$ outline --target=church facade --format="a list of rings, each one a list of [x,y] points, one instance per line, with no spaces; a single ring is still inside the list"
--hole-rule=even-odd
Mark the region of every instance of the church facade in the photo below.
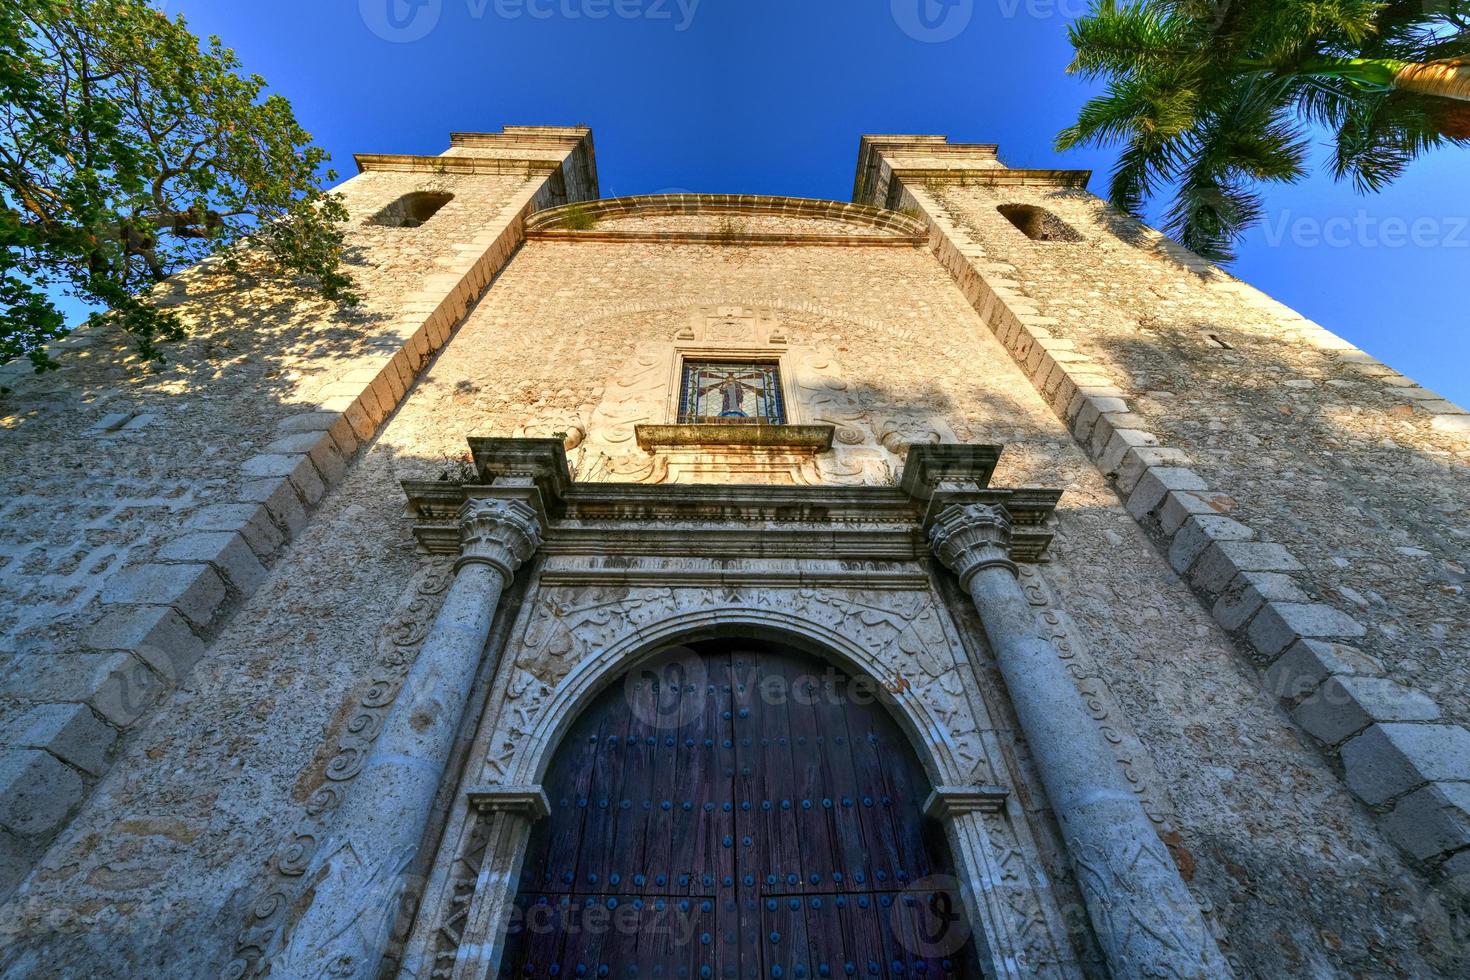
[[[902,134],[861,139],[852,202],[702,193],[602,199],[589,130],[510,126],[498,134],[456,134],[441,156],[363,154],[343,192],[362,304],[341,310],[294,286],[205,263],[156,290],[192,327],[164,368],[140,366],[105,329],[64,340],[64,369],[33,379],[7,367],[0,476],[0,976],[782,978],[1464,976],[1470,865],[1470,628],[1463,552],[1470,529],[1470,414],[1088,194],[1086,172],[1007,168],[991,146]]]

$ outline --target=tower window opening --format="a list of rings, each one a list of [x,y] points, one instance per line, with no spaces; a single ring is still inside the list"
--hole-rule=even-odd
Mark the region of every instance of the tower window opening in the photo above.
[[[425,223],[454,198],[453,194],[442,192],[421,191],[406,194],[384,208],[369,220],[370,224],[387,227],[400,228],[417,228]]]
[[[1050,242],[1077,242],[1082,240],[1082,236],[1050,212],[1042,208],[1031,205],[1019,204],[998,205],[997,211],[1029,238],[1035,241]]]

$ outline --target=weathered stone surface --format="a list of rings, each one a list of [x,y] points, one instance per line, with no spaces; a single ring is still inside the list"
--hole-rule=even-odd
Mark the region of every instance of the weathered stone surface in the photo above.
[[[296,535],[306,523],[308,511],[298,492],[287,478],[268,478],[248,481],[239,495],[243,501],[260,503],[265,507],[273,521],[290,535]]]
[[[1389,815],[1384,825],[1389,835],[1416,859],[1427,860],[1470,846],[1470,783],[1439,782],[1429,785],[1402,798]]]
[[[1146,471],[1154,467],[1187,468],[1191,461],[1187,454],[1175,449],[1153,445],[1131,447],[1124,455],[1116,471],[1116,480],[1119,492],[1125,498],[1131,494]]]
[[[1189,573],[1189,580],[1201,592],[1210,597],[1219,596],[1242,572],[1290,572],[1302,570],[1302,564],[1282,545],[1262,542],[1225,540],[1213,542],[1196,561]]]
[[[1440,713],[1434,702],[1421,692],[1405,688],[1385,678],[1346,676],[1331,676],[1297,708],[1292,716],[1307,732],[1332,747],[1375,722],[1428,721],[1439,719]]]
[[[1470,732],[1458,726],[1425,724],[1383,723],[1374,725],[1342,745],[1341,754],[1348,785],[1359,798],[1370,805],[1378,805],[1405,794],[1429,782],[1470,780]]]
[[[1170,565],[1181,575],[1186,573],[1200,556],[1214,543],[1248,541],[1254,537],[1254,532],[1247,526],[1228,517],[1201,515],[1189,518],[1174,536],[1168,554]]]
[[[52,830],[65,819],[70,810],[82,798],[83,784],[78,773],[47,753],[34,749],[0,750],[0,827],[18,835],[36,835]]]
[[[130,651],[154,668],[163,677],[175,680],[188,671],[202,654],[205,645],[173,608],[157,606],[138,606],[111,609],[88,634],[85,643],[88,648],[104,651]]]
[[[0,733],[0,745],[19,748],[43,749],[90,775],[99,775],[105,766],[106,754],[116,740],[116,731],[98,719],[91,709],[81,704],[47,704],[35,706],[11,721]]]
[[[1330,675],[1351,675],[1376,676],[1383,672],[1383,665],[1354,647],[1322,640],[1304,639],[1294,644],[1266,670],[1264,677],[1267,690],[1278,698],[1294,702],[1314,691]]]
[[[106,404],[63,414],[35,396],[20,406],[0,509],[0,542],[0,634],[14,646],[43,633],[72,655],[99,613],[94,585],[154,556],[182,533],[236,532],[273,561],[270,580],[224,624],[208,662],[155,715],[32,877],[25,901],[0,911],[24,939],[21,955],[74,975],[216,976],[226,972],[258,899],[301,883],[261,864],[291,860],[317,794],[356,763],[338,747],[376,716],[359,708],[401,679],[440,595],[416,590],[449,568],[413,550],[399,482],[454,471],[467,433],[549,437],[562,432],[579,481],[616,483],[737,482],[727,460],[700,459],[672,474],[622,432],[623,420],[671,421],[680,334],[694,321],[748,339],[755,356],[782,361],[799,421],[827,419],[840,430],[831,453],[759,478],[826,487],[889,487],[910,443],[1007,443],[993,485],[1064,488],[1046,580],[1057,596],[1026,595],[1145,807],[1184,865],[1201,856],[1192,885],[1244,975],[1461,976],[1431,901],[1408,927],[1397,905],[1363,897],[1403,894],[1416,873],[1325,761],[1251,682],[1235,645],[1157,549],[1191,517],[1229,516],[1281,546],[1278,554],[1206,549],[1224,562],[1221,592],[1246,573],[1290,574],[1310,596],[1358,595],[1370,603],[1373,649],[1395,682],[1437,692],[1445,719],[1469,718],[1463,599],[1451,594],[1457,515],[1467,507],[1456,444],[1421,412],[1402,418],[1379,382],[1339,364],[1330,341],[1222,272],[1167,247],[1078,189],[914,183],[930,210],[973,237],[961,254],[935,221],[929,248],[700,247],[571,238],[496,241],[536,184],[525,176],[416,173],[369,172],[348,184],[349,246],[363,256],[364,309],[346,315],[269,284],[238,287],[216,273],[188,280],[182,302],[194,339],[171,350],[168,372],[117,374],[76,363],[51,379]],[[882,682],[916,689],[893,699],[943,771],[1009,786],[1023,805],[987,827],[1003,865],[999,934],[1033,937],[1060,974],[1099,969],[1090,946],[1050,927],[1081,900],[1065,868],[1068,846],[1044,815],[1050,800],[1012,735],[1006,690],[973,612],[935,599],[929,570],[861,553],[846,570],[868,584],[844,592],[822,583],[836,561],[816,547],[744,564],[726,558],[546,555],[545,575],[578,585],[536,587],[496,629],[506,642],[492,694],[484,745],[530,720],[564,679],[590,677],[596,650],[620,657],[671,615],[796,617],[818,645],[845,642]],[[1192,489],[1158,488],[1142,531],[1087,453],[1097,432],[1152,432],[1165,444],[1146,470],[1185,469],[1197,478]],[[270,449],[311,450],[281,437],[326,431],[343,457],[371,439],[314,518],[288,477],[243,478],[241,463]],[[457,199],[422,229],[378,229],[366,219],[396,196],[441,179]],[[1084,243],[1032,243],[995,211],[1014,199],[1062,212]],[[121,405],[156,418],[146,429],[69,442]],[[1120,459],[1116,487],[1131,499],[1146,481],[1140,446]],[[424,901],[416,936],[440,933],[449,887]],[[294,544],[264,543],[237,525],[266,504],[267,524]],[[492,783],[521,753],[474,760],[466,776]],[[96,910],[136,910],[148,929],[97,927]],[[1346,673],[1319,658],[1290,672],[1296,683]],[[470,244],[515,261],[464,273]],[[1316,641],[1299,641],[1273,663],[1281,672]],[[389,339],[424,376],[412,389]],[[373,427],[387,400],[403,399],[381,433]],[[786,513],[751,535],[765,546]],[[635,216],[627,227],[651,233],[662,221]],[[1264,601],[1302,602],[1284,588]],[[997,275],[1008,294],[983,295]]]
[[[107,603],[139,605],[171,605],[194,626],[203,628],[210,624],[226,596],[224,584],[213,569],[204,564],[168,564],[152,563],[128,569],[107,585],[103,592],[103,601]]]
[[[1246,571],[1239,573],[1221,595],[1213,610],[1216,621],[1225,629],[1235,631],[1245,626],[1266,601],[1295,602],[1307,602],[1310,598],[1289,575],[1271,572]]]
[[[266,571],[240,533],[222,532],[195,532],[175,539],[159,551],[160,560],[208,564],[239,592],[246,594],[253,593],[265,579]]]
[[[284,536],[271,520],[270,513],[264,505],[249,503],[214,504],[201,510],[192,517],[186,526],[191,530],[225,532],[236,532],[243,536],[256,556],[262,560],[272,557],[284,542]]]
[[[1127,510],[1137,519],[1142,520],[1154,511],[1170,491],[1196,491],[1206,489],[1205,480],[1191,469],[1181,467],[1163,466],[1150,468],[1143,473],[1127,501]]]
[[[1251,624],[1248,633],[1250,643],[1263,658],[1274,658],[1300,639],[1356,638],[1365,635],[1366,629],[1351,617],[1333,607],[1318,603],[1266,602]]]

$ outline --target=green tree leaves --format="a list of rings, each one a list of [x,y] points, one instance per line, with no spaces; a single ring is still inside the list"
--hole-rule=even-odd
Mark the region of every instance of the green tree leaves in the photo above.
[[[1149,199],[1169,189],[1174,193],[1164,226],[1169,233],[1205,257],[1228,261],[1242,232],[1261,217],[1260,183],[1297,181],[1305,174],[1307,142],[1313,125],[1333,133],[1335,174],[1363,191],[1376,190],[1398,177],[1415,157],[1447,142],[1470,143],[1470,25],[1470,6],[1459,0],[1140,0],[1129,3],[1100,0],[1069,31],[1077,55],[1069,71],[1108,82],[1107,91],[1085,104],[1076,123],[1059,134],[1057,148],[1117,144],[1124,146],[1108,191],[1112,203],[1138,216]]]
[[[328,158],[299,124],[287,99],[264,95],[265,80],[241,73],[239,60],[217,37],[202,41],[143,0],[0,0],[0,363],[26,356],[39,371],[54,366],[43,345],[65,334],[64,320],[49,297],[61,289],[95,306],[129,332],[143,358],[163,360],[157,343],[183,335],[178,316],[151,306],[143,295],[154,283],[212,253],[235,265],[246,247],[260,250],[282,274],[309,279],[327,298],[352,302],[351,279],[342,269],[344,207],[323,185],[336,177],[322,170]]]

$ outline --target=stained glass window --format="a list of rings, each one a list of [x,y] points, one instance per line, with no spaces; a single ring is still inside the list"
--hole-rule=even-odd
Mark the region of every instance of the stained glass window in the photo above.
[[[771,362],[733,362],[688,361],[684,363],[678,421],[682,424],[785,424],[785,415],[778,364]]]

